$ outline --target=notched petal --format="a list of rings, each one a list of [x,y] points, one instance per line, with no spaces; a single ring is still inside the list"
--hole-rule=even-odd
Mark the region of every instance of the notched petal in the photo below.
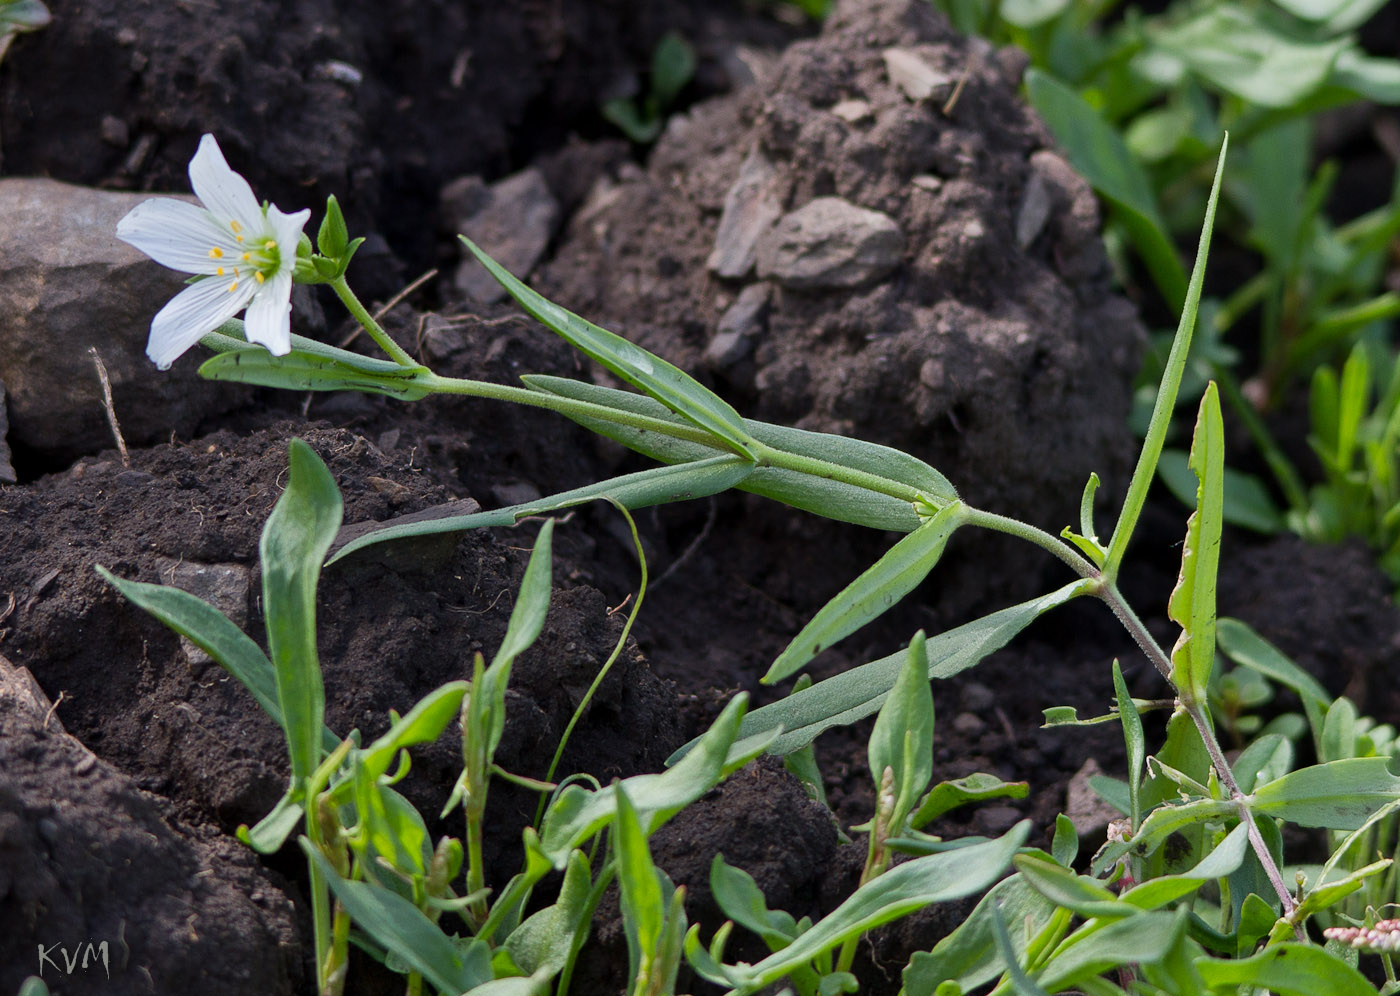
[[[208,212],[192,204],[171,198],[158,198],[145,201],[134,208],[117,224],[116,236],[143,252],[162,265],[185,273],[214,274],[220,261],[210,250],[231,254],[238,249],[226,230],[222,228]]]
[[[245,227],[256,231],[262,224],[262,210],[247,181],[229,167],[214,137],[206,133],[201,139],[198,149],[189,166],[189,175],[195,193],[209,210],[221,221],[235,220]]]
[[[219,279],[204,279],[184,289],[165,305],[152,321],[146,354],[159,369],[166,370],[181,355],[208,333],[238,313],[248,302],[255,290],[243,284],[231,292],[229,282]]]

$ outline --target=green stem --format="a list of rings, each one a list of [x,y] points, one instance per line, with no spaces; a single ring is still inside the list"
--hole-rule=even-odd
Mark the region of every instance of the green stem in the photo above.
[[[406,367],[415,367],[420,365],[401,347],[391,339],[350,288],[346,279],[342,275],[329,283],[331,287],[352,315],[394,362]]]
[[[928,500],[929,496],[925,495],[915,487],[871,473],[771,447],[754,440],[750,448],[761,465],[785,469],[824,479],[837,481],[913,503],[920,499]]]
[[[467,895],[481,892],[485,888],[483,860],[483,814],[474,804],[474,800],[469,802],[466,817],[467,855]],[[468,920],[474,932],[478,932],[488,917],[489,911],[485,899],[478,899],[468,905]]]
[[[964,505],[965,510],[963,518],[965,523],[1012,535],[1038,546],[1050,553],[1066,564],[1082,578],[1097,581],[1101,578],[1100,570],[1063,541],[1047,532],[1024,522]]]

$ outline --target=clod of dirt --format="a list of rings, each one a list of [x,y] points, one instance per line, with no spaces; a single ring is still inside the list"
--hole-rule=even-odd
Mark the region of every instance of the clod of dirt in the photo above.
[[[299,935],[290,902],[248,851],[226,836],[193,830],[171,820],[170,808],[92,754],[64,730],[52,704],[27,671],[0,657],[0,866],[0,928],[12,955],[0,961],[0,991],[14,992],[27,975],[41,975],[55,992],[98,991],[118,996],[155,993],[286,994],[303,991],[305,939]]]
[[[771,421],[867,438],[909,450],[941,469],[971,502],[1058,530],[1070,521],[1089,471],[1098,471],[1109,495],[1125,486],[1134,445],[1124,421],[1144,332],[1131,307],[1111,292],[1090,189],[1051,152],[1049,135],[1016,93],[1023,58],[957,37],[929,4],[908,0],[854,0],[838,5],[819,38],[790,45],[771,74],[740,93],[713,99],[672,120],[643,173],[602,184],[566,230],[556,259],[544,268],[543,289],[562,303],[692,371],[710,366],[717,387],[745,413]],[[1030,596],[1046,558],[1019,545],[978,537],[976,569],[946,574],[940,601],[952,613],[995,597]],[[909,76],[914,63],[952,83],[922,93]]]

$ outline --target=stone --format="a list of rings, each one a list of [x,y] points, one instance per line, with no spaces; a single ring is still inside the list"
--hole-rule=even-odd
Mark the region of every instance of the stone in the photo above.
[[[706,265],[715,275],[727,279],[743,279],[753,270],[756,261],[758,242],[782,216],[782,201],[776,186],[776,173],[773,164],[755,147],[744,160],[737,178],[727,192],[712,251]]]
[[[248,600],[251,586],[249,568],[239,564],[204,564],[191,561],[179,561],[162,556],[158,562],[158,572],[162,583],[185,591],[214,606],[242,630],[246,630],[248,619]],[[190,668],[201,667],[213,663],[212,658],[186,638],[181,636],[181,645]]]
[[[772,290],[767,283],[759,282],[745,287],[733,304],[726,309],[719,319],[716,333],[705,351],[704,360],[713,369],[724,369],[746,358],[753,350],[756,338],[762,334]]]
[[[819,197],[781,218],[776,226],[759,242],[757,263],[759,276],[772,278],[785,287],[796,290],[820,290],[857,287],[877,281],[894,270],[902,261],[905,239],[898,225],[889,215],[859,207],[838,197]]]
[[[444,214],[457,230],[471,239],[498,263],[518,278],[525,279],[541,259],[561,220],[561,209],[542,172],[532,167],[488,185],[473,176],[455,182],[443,190]],[[508,294],[463,246],[463,260],[454,277],[455,287],[479,303],[486,304],[504,299]]]
[[[1121,815],[1116,809],[1104,800],[1091,786],[1090,779],[1103,773],[1096,760],[1090,757],[1069,781],[1065,813],[1075,827],[1081,841],[1102,843],[1110,823]]]
[[[227,410],[249,395],[249,388],[203,380],[196,375],[201,349],[193,349],[169,371],[159,372],[144,356],[151,317],[184,286],[185,276],[163,267],[115,237],[116,222],[151,195],[96,190],[45,179],[9,178],[0,181],[0,217],[6,218],[7,236],[0,244],[0,313],[6,316],[5,334],[0,337],[0,375],[8,394],[9,442],[48,462],[69,461],[114,445],[104,408],[102,389],[89,348],[97,348],[111,380],[115,410],[128,446],[168,440],[172,432],[189,435],[204,418]],[[293,328],[300,331],[294,309]]]
[[[938,89],[953,82],[951,77],[937,70],[912,51],[899,48],[889,48],[882,53],[889,79],[898,89],[915,102],[927,101]]]

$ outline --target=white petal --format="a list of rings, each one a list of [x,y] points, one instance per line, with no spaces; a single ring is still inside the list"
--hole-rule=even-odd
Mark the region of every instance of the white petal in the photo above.
[[[290,273],[294,268],[296,261],[296,253],[301,234],[311,214],[309,208],[292,214],[286,214],[274,205],[269,205],[267,220],[271,226],[280,251],[279,272]]]
[[[229,167],[213,135],[206,134],[201,139],[198,149],[189,166],[189,175],[195,193],[209,210],[221,221],[236,220],[256,233],[262,227],[262,213],[260,205],[247,181]]]
[[[118,223],[116,233],[118,238],[132,245],[162,265],[185,273],[214,274],[220,262],[209,255],[215,246],[231,256],[239,250],[228,230],[219,225],[209,212],[189,203],[170,198],[146,200],[134,208]]]
[[[220,326],[245,306],[256,289],[256,281],[241,282],[235,291],[229,292],[230,281],[215,278],[200,281],[180,291],[152,320],[147,356],[161,369],[165,370],[204,335]]]
[[[267,281],[255,295],[249,306],[245,319],[245,335],[249,341],[262,344],[274,355],[281,356],[290,352],[290,298],[292,283],[290,273],[280,272]]]

